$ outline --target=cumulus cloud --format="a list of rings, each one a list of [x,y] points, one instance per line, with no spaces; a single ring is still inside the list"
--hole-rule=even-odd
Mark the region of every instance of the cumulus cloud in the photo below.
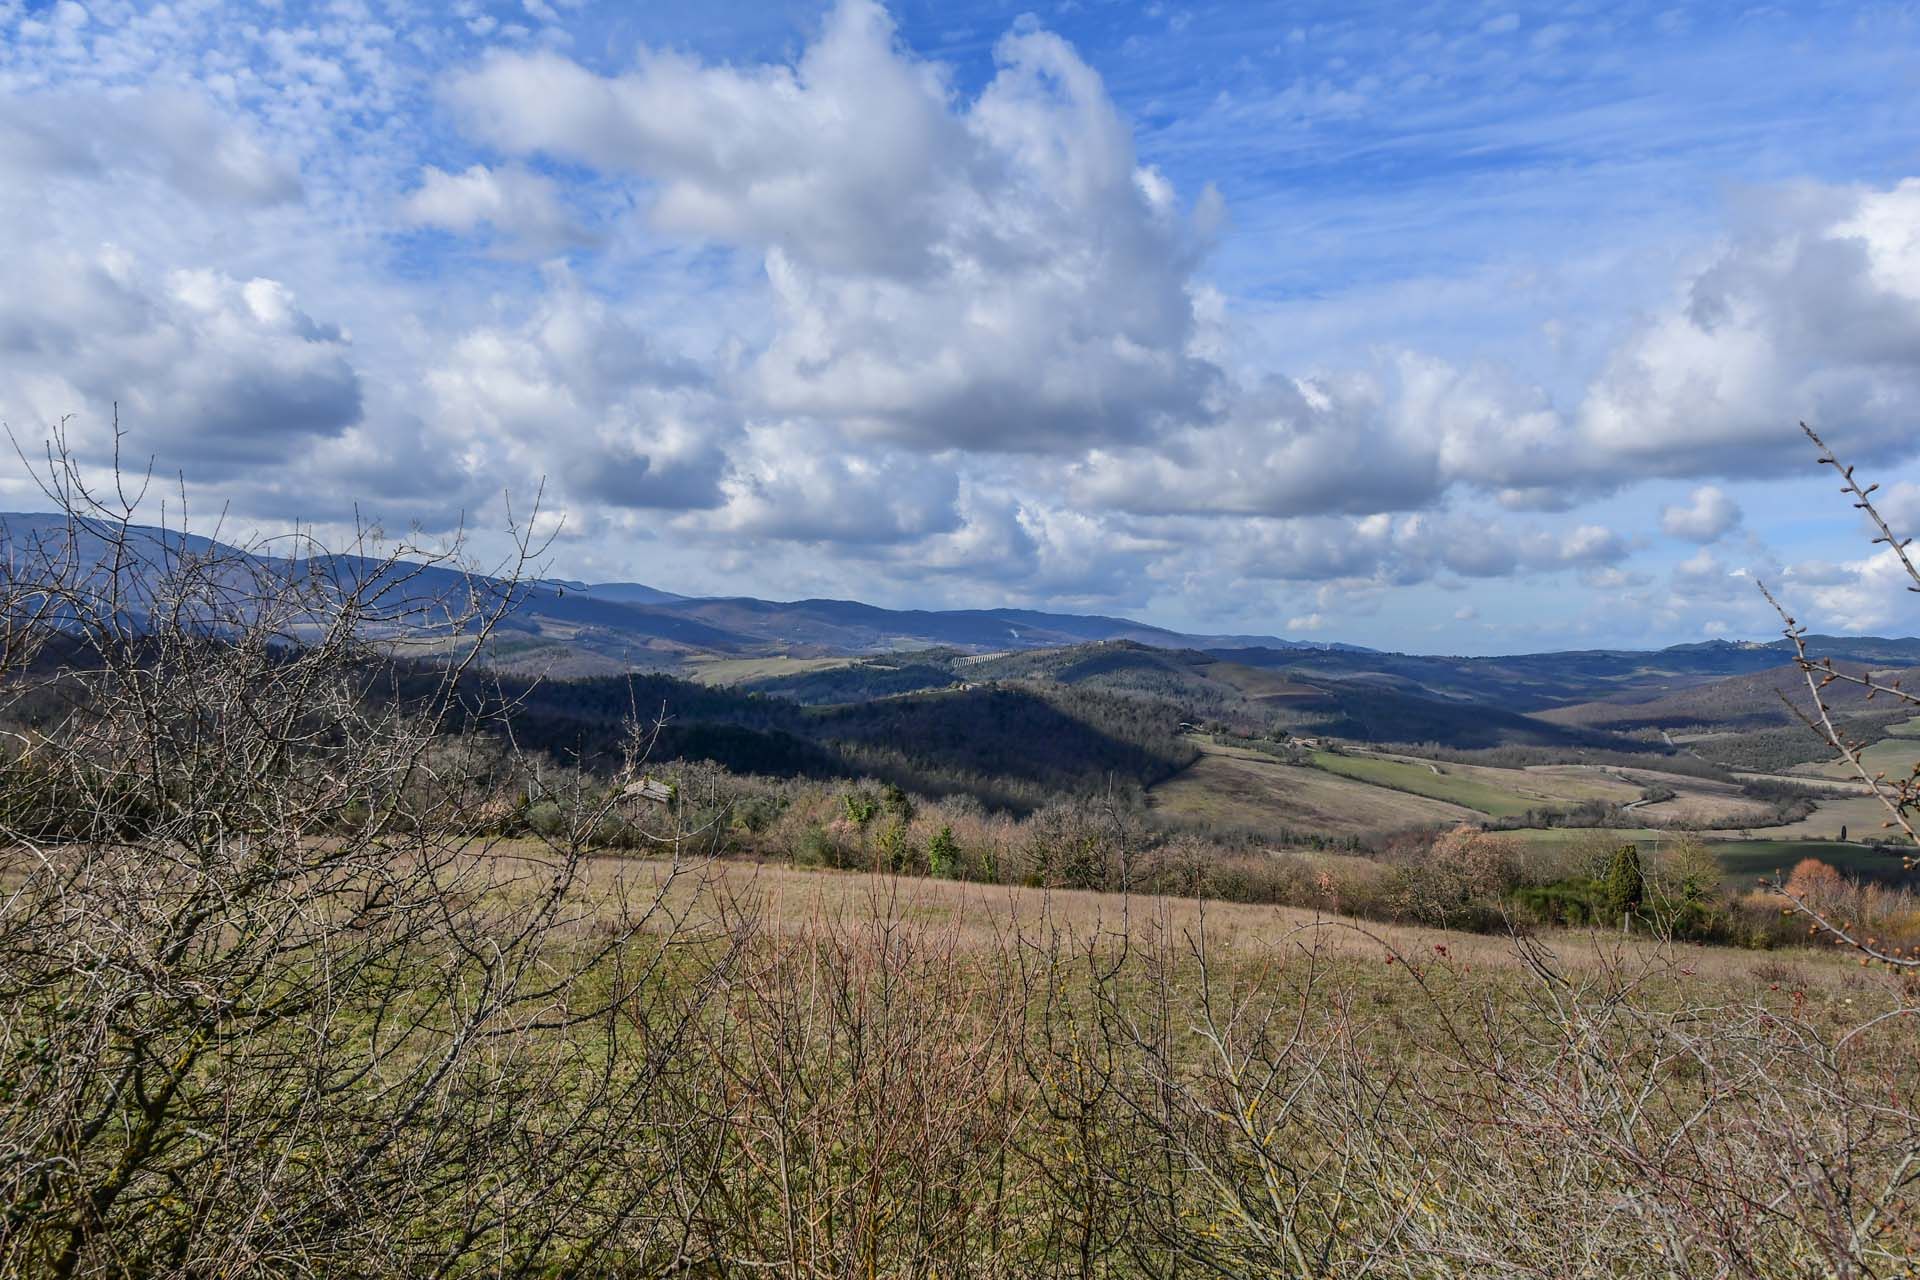
[[[954,531],[959,526],[957,477],[951,468],[929,465],[924,458],[852,447],[823,428],[804,423],[785,422],[749,427],[742,445],[733,452],[723,484],[724,502],[700,527],[727,535],[855,545],[903,542]]]
[[[1816,629],[1858,634],[1885,628],[1910,626],[1915,598],[1910,589],[1914,584],[1892,550],[1884,548],[1869,557],[1828,568],[1828,572],[1818,575],[1818,581],[1806,581],[1805,604],[1795,604],[1795,612]]]
[[[1113,583],[1192,556],[1230,519],[1246,573],[1289,580],[1398,582],[1556,572],[1631,583],[1623,539],[1591,520],[1544,530],[1446,514],[1455,494],[1479,495],[1510,511],[1559,513],[1651,474],[1713,477],[1803,466],[1792,417],[1904,402],[1903,339],[1865,341],[1916,300],[1902,210],[1914,190],[1813,192],[1755,221],[1689,273],[1672,302],[1631,329],[1572,408],[1494,362],[1464,366],[1413,351],[1385,351],[1366,369],[1223,374],[1229,311],[1194,276],[1221,214],[1214,195],[1185,208],[1164,178],[1143,165],[1098,76],[1060,39],[1026,20],[998,43],[991,80],[969,97],[942,67],[902,49],[886,11],[871,0],[842,0],[792,64],[722,65],[649,49],[628,69],[605,75],[553,52],[495,53],[444,86],[469,134],[511,158],[543,156],[641,182],[654,231],[759,257],[772,327],[698,387],[659,378],[650,358],[565,376],[533,331],[476,330],[435,386],[465,385],[477,420],[502,423],[528,463],[561,440],[589,442],[567,483],[610,502],[705,509],[690,526],[718,535],[899,549],[944,574],[993,547],[1001,580],[1036,579],[1075,562]],[[520,222],[522,236],[565,234],[556,192],[519,163],[428,173],[406,208],[415,220],[458,230]],[[1666,533],[1706,545],[1739,527],[1740,509],[1724,489],[1707,484],[1661,514]],[[994,498],[978,486],[980,458],[1025,450],[1059,455]],[[1856,447],[1894,449],[1897,432],[1840,433]],[[1800,307],[1812,288],[1823,334],[1811,347]],[[938,467],[914,468],[900,449],[940,452]],[[1072,550],[1137,538],[1112,559]],[[607,449],[630,451],[636,466],[606,465]],[[563,436],[534,421],[580,423]]]
[[[957,521],[952,529],[923,539],[911,548],[911,566],[919,572],[976,579],[988,574],[1010,583],[1032,573],[1039,563],[1040,543],[1022,521],[1019,501],[1004,494],[983,492],[979,486],[962,484],[954,509]]]
[[[1614,531],[1592,523],[1556,530],[1510,525],[1463,513],[1418,512],[1402,515],[1376,514],[1355,519],[1324,517],[1254,521],[1248,535],[1235,540],[1236,564],[1244,576],[1289,581],[1370,580],[1383,585],[1410,585],[1448,574],[1471,579],[1504,577],[1516,574],[1598,569],[1625,559],[1629,549]]]
[[[227,117],[201,94],[181,89],[151,88],[128,94],[53,92],[0,97],[0,169],[17,182],[56,177],[102,180],[133,174],[157,176],[190,198],[249,206],[276,204],[296,198],[303,191],[297,167],[272,152],[252,129]]]
[[[1729,575],[1729,570],[1722,560],[1709,549],[1704,548],[1674,566],[1673,575],[1676,584],[1689,587],[1719,587]]]
[[[17,264],[11,288],[0,294],[0,403],[14,422],[44,427],[77,413],[80,443],[103,443],[113,404],[141,430],[135,447],[156,452],[168,466],[190,465],[197,477],[223,478],[251,466],[281,466],[315,440],[339,436],[361,419],[363,390],[344,331],[305,314],[283,283],[265,278],[240,280],[209,269],[175,270],[154,278],[122,252],[109,247],[95,255],[47,253]]]
[[[555,54],[584,15],[530,0],[521,7],[550,31],[461,12],[229,23],[209,9],[17,8],[0,1],[0,236],[25,247],[0,298],[0,416],[28,430],[72,411],[99,428],[118,399],[135,444],[261,512],[345,510],[356,500],[446,523],[477,496],[547,478],[572,530],[604,534],[607,561],[642,543],[782,580],[874,584],[876,590],[1112,608],[1146,599],[1252,626],[1265,582],[1328,584],[1321,603],[1273,612],[1350,619],[1356,594],[1552,574],[1663,609],[1713,597],[1717,619],[1743,620],[1752,582],[1727,561],[1759,551],[1741,540],[1740,478],[1811,471],[1793,422],[1804,416],[1871,469],[1913,450],[1920,358],[1920,187],[1808,188],[1756,201],[1636,319],[1556,317],[1553,380],[1464,339],[1443,359],[1394,339],[1339,360],[1257,350],[1258,307],[1232,264],[1209,278],[1223,202],[1146,165],[1106,84],[1066,41],[1026,18],[958,71],[912,53],[876,0],[839,0],[791,59],[760,63],[650,49],[614,67]],[[1656,586],[1613,526],[1640,519],[1593,500],[1651,477],[1683,480],[1687,494],[1659,514],[1666,534],[1709,548]],[[1782,581],[1838,609],[1868,608],[1871,569],[1809,542]],[[1477,304],[1437,273],[1403,283],[1395,296],[1439,324]],[[1301,125],[1352,109],[1346,78],[1289,99]],[[1885,507],[1900,528],[1920,528],[1920,488],[1889,483]],[[1294,305],[1299,343],[1360,297]],[[411,115],[436,82],[464,141]],[[1206,141],[1153,107],[1156,149]],[[1270,251],[1279,264],[1315,253],[1309,230]],[[1203,145],[1182,161],[1246,181]],[[567,270],[511,260],[565,255]]]
[[[582,289],[564,273],[554,273],[548,294],[521,324],[481,326],[464,334],[426,378],[442,424],[465,435],[477,452],[493,451],[500,474],[526,480],[551,473],[570,497],[618,507],[688,509],[716,507],[725,499],[719,484],[738,425],[700,368],[661,351],[618,310]]]
[[[1920,483],[1900,482],[1889,486],[1882,494],[1875,495],[1875,503],[1898,537],[1920,536]]]
[[[830,418],[852,433],[932,449],[1050,450],[1147,437],[1161,422],[1205,418],[1218,371],[1188,350],[1198,334],[1190,275],[1218,218],[1217,196],[1183,211],[1166,180],[1137,162],[1131,135],[1096,74],[1056,35],[1022,25],[996,45],[997,74],[971,102],[960,101],[944,69],[898,47],[891,18],[874,0],[842,0],[794,66],[716,67],[664,52],[646,52],[632,71],[603,77],[553,53],[500,54],[450,84],[448,96],[473,134],[511,154],[545,153],[655,182],[651,219],[659,230],[762,252],[778,328],[753,365],[750,391],[773,413]]]
[[[1671,304],[1648,315],[1622,339],[1572,411],[1562,410],[1542,391],[1493,366],[1463,368],[1430,356],[1401,351],[1374,369],[1294,379],[1271,377],[1255,389],[1228,391],[1219,419],[1171,430],[1156,444],[1093,450],[1074,472],[1076,497],[1127,511],[1281,515],[1409,510],[1431,506],[1458,489],[1488,491],[1511,510],[1559,511],[1652,476],[1735,477],[1805,472],[1811,461],[1797,421],[1815,421],[1855,460],[1889,459],[1911,454],[1920,438],[1920,209],[1920,179],[1885,190],[1806,188],[1769,210],[1685,276]],[[1672,536],[1710,543],[1738,526],[1741,512],[1724,490],[1709,484],[1663,513],[1663,528]]]
[[[959,586],[981,604],[1069,602],[1089,606],[1109,607],[1147,601],[1162,575],[1161,567],[1183,551],[1183,541],[1093,514],[1060,509],[1057,505],[963,482],[956,509],[959,522],[949,531],[883,549],[886,566],[905,581],[924,581],[929,574]]]
[[[1171,430],[1152,446],[1092,450],[1073,473],[1076,498],[1136,513],[1293,516],[1336,512],[1367,514],[1430,508],[1457,486],[1500,490],[1503,505],[1522,510],[1564,510],[1563,486],[1511,487],[1514,480],[1554,473],[1564,445],[1563,426],[1545,398],[1491,369],[1460,369],[1433,358],[1402,351],[1383,360],[1379,368],[1292,379],[1271,377],[1256,388],[1232,392],[1220,421]]]
[[[1151,445],[1091,451],[1072,471],[1073,496],[1088,504],[1148,515],[1187,514],[1289,516],[1344,512],[1362,514],[1422,507],[1434,502],[1446,486],[1437,451],[1424,427],[1399,414],[1381,380],[1358,373],[1300,380],[1276,378],[1237,398],[1224,422],[1180,428]],[[1355,450],[1353,441],[1364,436],[1377,441],[1377,448]]]
[[[1773,206],[1723,248],[1666,307],[1650,316],[1614,351],[1583,404],[1577,427],[1591,468],[1619,467],[1634,475],[1757,475],[1804,468],[1809,459],[1796,422],[1807,419],[1858,460],[1911,454],[1920,427],[1920,180],[1909,179],[1888,190],[1813,188],[1771,195]]]
[[[1694,490],[1684,504],[1669,505],[1662,509],[1661,528],[1669,536],[1699,543],[1710,543],[1718,540],[1740,523],[1742,515],[1739,505],[1720,488],[1713,486],[1702,486]]]
[[[515,165],[494,169],[477,164],[456,175],[428,165],[421,173],[421,185],[402,204],[402,216],[412,223],[467,234],[484,224],[534,254],[590,245],[594,240],[568,212],[553,180]]]

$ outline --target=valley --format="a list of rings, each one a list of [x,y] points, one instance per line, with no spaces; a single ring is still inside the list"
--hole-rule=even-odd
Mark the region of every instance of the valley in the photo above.
[[[1793,714],[1807,695],[1784,642],[1686,644],[1655,652],[1596,650],[1483,657],[1406,654],[1261,636],[1187,635],[1125,618],[1018,610],[889,610],[852,601],[687,597],[635,582],[543,580],[515,586],[512,606],[475,656],[516,713],[521,741],[563,759],[606,762],[624,722],[659,720],[649,748],[656,762],[704,762],[745,777],[875,780],[927,797],[963,797],[1018,818],[1071,798],[1119,790],[1155,827],[1271,849],[1344,846],[1374,850],[1399,837],[1476,824],[1540,849],[1599,834],[1653,844],[1690,835],[1707,841],[1727,867],[1806,845],[1889,878],[1882,855],[1854,856],[1885,833],[1886,812]],[[474,581],[439,566],[403,571],[351,555],[286,564],[136,527],[133,534],[163,552],[220,550],[263,571],[320,572],[419,610]],[[1907,777],[1920,762],[1920,721],[1836,683],[1830,704],[1871,770]],[[1842,671],[1893,680],[1920,670],[1920,639],[1808,637]],[[14,542],[59,533],[40,516],[0,516]],[[435,660],[396,630],[392,652],[406,662]]]
[[[1318,768],[1288,764],[1258,750],[1208,743],[1195,763],[1145,793],[1150,812],[1176,819],[1235,830],[1286,836],[1292,833],[1345,837],[1379,837],[1415,827],[1449,825],[1476,820],[1479,815],[1468,807],[1403,791],[1394,791]]]

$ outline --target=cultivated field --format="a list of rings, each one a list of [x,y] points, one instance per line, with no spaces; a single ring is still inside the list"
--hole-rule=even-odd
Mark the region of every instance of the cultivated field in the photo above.
[[[1909,777],[1920,762],[1920,718],[1903,724],[1887,736],[1865,748],[1861,755],[1862,762],[1872,774],[1884,773],[1890,778]],[[1803,766],[1792,771],[1815,777],[1841,779],[1857,779],[1858,774],[1845,759]]]
[[[1810,817],[1790,824],[1749,830],[1746,834],[1763,839],[1836,839],[1844,826],[1851,841],[1870,840],[1897,833],[1890,828],[1888,811],[1878,799],[1868,795],[1851,795],[1821,800]]]
[[[1761,876],[1771,879],[1784,876],[1802,859],[1811,858],[1825,863],[1844,874],[1904,886],[1912,884],[1912,877],[1904,873],[1900,855],[1883,853],[1863,845],[1825,840],[1782,839],[1715,841],[1709,846],[1720,864],[1743,885]]]
[[[1625,805],[1647,828],[1731,828],[1767,818],[1768,807],[1742,794],[1738,785],[1656,770],[1590,765],[1562,765],[1504,768],[1373,752],[1313,752],[1310,767],[1291,766],[1260,750],[1207,742],[1200,761],[1151,792],[1152,804],[1170,815],[1232,827],[1339,836],[1380,834],[1417,827],[1515,817],[1534,811],[1570,809],[1586,801]],[[1753,833],[1771,838],[1793,839],[1835,834],[1841,822],[1860,823],[1860,796],[1843,793],[1805,822]],[[1637,798],[1653,787],[1677,793],[1670,799],[1636,805]],[[1877,818],[1860,832],[1879,830]]]
[[[1375,785],[1439,800],[1494,817],[1516,817],[1536,808],[1560,806],[1572,799],[1569,788],[1585,792],[1598,785],[1585,779],[1570,785],[1563,776],[1542,775],[1537,782],[1531,771],[1494,769],[1392,756],[1316,752],[1312,758],[1314,767]]]
[[[759,680],[776,678],[844,667],[853,665],[854,659],[841,657],[821,658],[794,658],[785,656],[738,658],[703,655],[687,662],[685,670],[688,677],[704,684],[723,687]]]
[[[1578,846],[1615,845],[1631,841],[1647,851],[1675,838],[1674,833],[1645,827],[1616,828],[1554,827],[1550,828],[1519,828],[1498,832],[1500,838],[1513,841],[1529,849],[1560,850]]]
[[[1502,936],[1361,920],[1300,908],[981,884],[919,877],[796,869],[767,864],[717,862],[675,882],[671,899],[697,932],[715,933],[724,921],[750,915],[758,929],[782,935],[812,937],[832,922],[858,927],[877,920],[936,931],[965,951],[987,955],[1036,932],[1066,932],[1082,938],[1130,936],[1137,946],[1158,937],[1205,937],[1208,949],[1233,971],[1312,954],[1365,992],[1403,986],[1379,967],[1388,954],[1426,958],[1442,954],[1481,984],[1527,979],[1535,970],[1510,939]],[[1787,964],[1805,989],[1833,1002],[1832,1014],[1844,1017],[1846,1001],[1889,989],[1884,977],[1864,973],[1846,956],[1815,949],[1768,955],[1718,947],[1685,947],[1684,978],[1727,995],[1750,994],[1772,980],[1764,975]],[[1568,973],[1587,974],[1638,965],[1664,969],[1673,953],[1662,944],[1605,930],[1547,930],[1539,935]],[[1737,869],[1812,846],[1753,842],[1754,848]],[[664,883],[666,865],[653,863],[653,876]]]
[[[1640,787],[1617,768],[1575,764],[1533,766],[1520,770],[1485,770],[1494,774],[1523,774],[1525,779],[1518,784],[1523,793],[1537,787],[1542,795],[1569,801],[1596,800],[1621,803],[1630,802],[1639,795]],[[1477,766],[1444,766],[1453,769],[1467,771],[1470,777]]]
[[[1476,819],[1480,814],[1464,806],[1379,787],[1312,768],[1283,764],[1272,756],[1257,751],[1207,743],[1201,745],[1202,757],[1175,777],[1150,789],[1150,806],[1168,816],[1206,822],[1225,828],[1259,829],[1338,836],[1378,835],[1416,827],[1448,825]]]
[[[1766,821],[1771,813],[1765,805],[1737,794],[1692,787],[1671,799],[1639,806],[1633,810],[1635,817],[1656,826],[1701,827],[1716,829],[1735,828],[1758,821]]]

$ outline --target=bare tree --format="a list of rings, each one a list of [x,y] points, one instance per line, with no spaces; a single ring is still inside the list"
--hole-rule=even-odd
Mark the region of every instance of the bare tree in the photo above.
[[[466,573],[459,548],[384,547],[365,529],[340,553],[305,535],[235,549],[189,534],[184,520],[155,531],[135,523],[145,490],[118,471],[97,489],[59,436],[35,472],[59,514],[39,531],[10,531],[0,562],[0,711],[8,717],[0,823],[0,1273],[41,1275],[318,1273],[380,1275],[604,1271],[609,1256],[652,1268],[681,1249],[685,1208],[653,1195],[697,1133],[647,1122],[681,1046],[672,1026],[636,1016],[692,944],[674,884],[693,866],[692,849],[635,869],[596,861],[586,838],[603,812],[582,812],[558,837],[508,844],[486,834],[513,761],[505,706],[474,665],[538,553],[520,524],[498,573]],[[697,992],[720,970],[707,965],[685,982]]]
[[[1881,698],[1920,709],[1920,696],[1901,688],[1899,680],[1882,680],[1870,672],[1849,672],[1837,666],[1832,659],[1813,656],[1807,646],[1808,630],[1763,583],[1760,589],[1780,617],[1810,698],[1809,708],[1799,706],[1782,696],[1789,708],[1847,764],[1889,814],[1884,828],[1897,830],[1907,843],[1920,852],[1920,833],[1916,832],[1916,815],[1920,815],[1920,763],[1904,777],[1891,777],[1868,768],[1863,758],[1864,745],[1852,740],[1837,720],[1825,692],[1836,683],[1864,689],[1866,700]],[[1853,467],[1844,463],[1812,428],[1799,424],[1817,451],[1819,464],[1833,469],[1842,479],[1842,489],[1873,526],[1872,546],[1885,546],[1912,583],[1908,591],[1920,592],[1920,569],[1908,551],[1913,539],[1897,534],[1872,500],[1878,484],[1860,485]],[[1793,909],[1808,917],[1816,930],[1874,960],[1900,968],[1920,969],[1920,955],[1896,952],[1779,883],[1773,887],[1791,902]],[[1902,864],[1910,872],[1917,866],[1915,853],[1905,853]]]
[[[1920,1128],[1911,1045],[1912,977],[1820,962],[1825,1003],[1759,975],[1800,964],[1722,955],[1723,982],[1702,988],[1697,953],[1661,932],[1487,939],[1165,899],[737,869],[729,881],[707,858],[706,834],[667,819],[651,857],[617,858],[597,844],[650,740],[637,715],[614,778],[550,760],[536,770],[513,742],[514,706],[484,677],[483,652],[538,551],[522,537],[495,575],[461,572],[458,554],[378,547],[370,532],[333,555],[307,537],[236,549],[135,524],[140,485],[96,491],[57,439],[42,468],[56,521],[0,539],[0,1276],[143,1275],[998,1277],[1896,1276],[1920,1253]],[[1113,804],[1048,826],[1041,868],[1116,868],[1124,886],[1137,833]],[[1461,884],[1506,882],[1499,849],[1463,840],[1448,850],[1433,920],[1448,921]],[[500,834],[531,795],[557,815],[534,836]],[[1802,654],[1817,696],[1826,669]]]

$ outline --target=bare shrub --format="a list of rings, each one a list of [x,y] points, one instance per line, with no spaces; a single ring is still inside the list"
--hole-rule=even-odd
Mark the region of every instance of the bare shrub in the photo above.
[[[485,579],[452,572],[454,557],[359,539],[338,555],[304,536],[238,553],[173,528],[157,534],[134,525],[139,493],[95,489],[57,441],[40,476],[63,516],[54,534],[8,544],[0,587],[0,686],[13,709],[35,708],[13,734],[0,796],[0,1269],[12,1274],[422,1274],[478,1268],[563,1274],[608,1253],[640,1260],[668,1247],[651,1196],[677,1155],[644,1120],[675,1041],[658,1026],[636,1032],[626,1012],[671,963],[681,942],[666,886],[615,872],[589,882],[588,836],[608,812],[567,807],[534,846],[504,850],[482,835],[496,811],[502,755],[459,736],[502,726],[470,664],[514,598],[533,549],[522,536],[503,570]]]
[[[1898,680],[1887,680],[1872,672],[1849,672],[1808,653],[1807,630],[1762,583],[1761,591],[1779,614],[1809,696],[1809,707],[1802,707],[1781,695],[1787,706],[1864,782],[1889,815],[1884,827],[1897,832],[1902,842],[1903,868],[1912,872],[1920,862],[1913,851],[1920,850],[1916,819],[1920,814],[1920,764],[1905,777],[1890,777],[1869,770],[1862,757],[1863,745],[1852,740],[1834,713],[1824,691],[1836,684],[1862,689],[1867,701],[1879,700],[1920,710],[1920,696],[1900,688]],[[1912,583],[1908,590],[1920,593],[1920,568],[1908,552],[1912,539],[1896,534],[1871,498],[1878,484],[1861,485],[1854,474],[1810,427],[1800,426],[1817,451],[1819,463],[1842,477],[1842,490],[1873,527],[1871,545],[1886,547]],[[1920,968],[1920,956],[1899,953],[1866,938],[1857,928],[1831,918],[1814,904],[1796,897],[1783,884],[1780,889],[1794,906],[1811,920],[1814,929],[1878,962],[1897,968]]]
[[[1568,865],[1529,865],[1506,841],[1472,829],[1398,848],[1391,867],[1244,847],[1222,866],[1212,845],[1144,836],[1136,811],[1111,795],[1022,825],[955,800],[915,806],[865,786],[745,787],[751,812],[731,803],[718,775],[685,769],[661,830],[619,809],[619,784],[641,766],[642,730],[614,779],[515,751],[513,715],[471,664],[514,593],[526,545],[491,585],[460,575],[420,591],[439,564],[409,556],[252,558],[141,533],[55,453],[49,485],[72,517],[63,536],[7,556],[0,678],[11,726],[0,814],[0,1275],[397,1275],[1180,1278],[1210,1276],[1895,1277],[1920,1253],[1920,1139],[1911,976],[1802,950],[1789,966],[1677,944],[1669,921],[1710,887],[1684,847],[1645,866],[1644,931],[1489,938],[1437,931]],[[772,843],[829,833],[859,877],[707,863],[703,852],[745,829]],[[1834,914],[1856,932],[1911,914],[1910,898],[1857,894]],[[955,875],[1033,885],[1007,889],[897,875],[940,834]],[[1307,911],[1140,896],[1241,885],[1249,898],[1285,891]],[[1361,899],[1418,923],[1367,929],[1323,915]],[[1906,953],[1866,931],[1864,959]],[[606,856],[610,839],[658,856]]]

